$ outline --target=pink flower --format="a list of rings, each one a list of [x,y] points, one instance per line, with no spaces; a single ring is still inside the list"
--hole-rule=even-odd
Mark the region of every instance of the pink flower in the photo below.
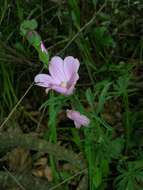
[[[73,93],[76,83],[79,78],[78,72],[79,66],[80,65],[78,60],[71,56],[66,57],[63,61],[59,56],[56,56],[52,58],[49,65],[49,71],[50,75],[46,74],[39,74],[35,77],[34,82],[35,80],[36,85],[41,86],[46,88],[46,92],[47,91],[50,89],[52,89],[60,93],[65,95],[69,95]]]
[[[47,53],[47,51],[45,47],[43,42],[41,41],[40,45],[41,51]]]
[[[66,113],[68,118],[74,121],[74,123],[76,127],[76,128],[80,128],[82,126],[80,125],[85,126],[87,127],[89,125],[90,121],[85,115],[81,115],[78,111],[71,110],[67,110]]]

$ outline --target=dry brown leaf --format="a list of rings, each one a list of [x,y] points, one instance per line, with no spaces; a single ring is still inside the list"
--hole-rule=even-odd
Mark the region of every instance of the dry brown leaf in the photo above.
[[[22,172],[26,170],[29,170],[32,166],[32,161],[31,156],[28,150],[24,149],[19,147],[20,148],[16,148],[9,153],[8,156],[8,161],[9,169],[13,171]]]
[[[50,182],[54,181],[53,180],[52,170],[51,167],[47,166],[46,167],[44,171],[45,176],[48,180]]]
[[[46,166],[47,164],[47,160],[49,160],[45,157],[43,157],[39,159],[34,163],[34,166]]]
[[[47,181],[51,182],[53,179],[52,171],[50,167],[48,166],[47,161],[48,161],[47,157],[42,157],[38,159],[34,164],[35,168],[32,173],[34,176],[39,177],[43,177],[47,179],[49,180]]]
[[[45,176],[44,172],[44,168],[37,168],[33,170],[32,173],[34,176],[39,177],[44,177]]]

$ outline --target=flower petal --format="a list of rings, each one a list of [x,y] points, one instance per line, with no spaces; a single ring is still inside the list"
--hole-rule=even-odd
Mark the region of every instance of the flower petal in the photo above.
[[[53,85],[53,81],[52,77],[46,74],[40,74],[36,75],[36,77],[34,79],[34,83],[35,81],[36,85],[48,88],[51,87],[52,83]]]
[[[80,128],[81,126],[81,124],[75,121],[74,122],[76,128]]]
[[[79,119],[78,117],[78,121],[81,125],[85,126],[88,126],[90,122],[90,120],[84,115],[80,115]]]
[[[59,84],[64,81],[67,81],[66,78],[64,71],[63,60],[58,56],[56,56],[52,58],[49,65],[49,71],[52,77],[55,81],[55,82]]]
[[[47,54],[48,53],[43,42],[41,41],[40,45],[41,51],[46,53]]]
[[[76,117],[77,119],[80,115],[80,113],[76,111],[67,109],[66,111],[67,115],[68,118],[72,120],[76,120]]]
[[[79,77],[78,73],[73,73],[71,77],[68,82],[68,84],[69,86],[74,85],[75,85],[77,81],[79,78]]]
[[[65,58],[64,61],[64,71],[67,79],[69,80],[73,74],[73,73],[77,73],[79,68],[80,63],[79,63],[78,59],[76,59],[73,57],[71,56],[69,56]]]
[[[48,94],[51,89],[52,88],[46,88],[45,93]]]
[[[75,85],[72,85],[70,88],[66,89],[65,95],[69,95],[73,94],[75,87]]]
[[[73,120],[76,127],[79,128],[80,128],[81,125],[86,126],[88,126],[90,122],[90,121],[85,115],[81,115],[78,111],[71,110],[67,110],[66,113],[67,113],[67,117],[72,120]]]
[[[51,88],[57,92],[58,92],[62,94],[66,95],[66,93],[67,89],[63,87],[57,85],[53,85]]]

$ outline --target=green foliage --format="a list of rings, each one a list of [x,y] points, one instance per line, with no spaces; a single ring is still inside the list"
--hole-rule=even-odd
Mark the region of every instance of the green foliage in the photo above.
[[[27,35],[29,31],[33,31],[37,29],[38,25],[37,21],[34,19],[30,20],[24,20],[20,27],[20,31],[22,36],[26,36]]]
[[[91,107],[92,107],[92,106],[94,102],[94,96],[90,88],[89,87],[86,91],[86,97],[88,102]]]
[[[102,110],[106,101],[107,97],[106,97],[108,93],[109,88],[111,84],[111,82],[108,82],[108,80],[104,87],[102,91],[101,92],[100,96],[99,97],[98,105],[96,111],[97,115],[99,112],[100,114]]]
[[[41,60],[44,64],[46,68],[47,67],[49,60],[49,54],[45,52],[42,52],[40,48],[39,52],[39,56],[40,62]]]
[[[128,90],[129,85],[131,77],[130,75],[126,74],[124,75],[119,77],[116,84],[114,86],[116,93],[120,96],[124,95]]]
[[[40,36],[35,30],[37,29],[38,25],[36,20],[34,19],[30,20],[24,20],[21,25],[20,27],[20,31],[21,35],[27,39],[30,45],[31,45],[37,50],[39,55],[39,59],[43,62],[45,67],[47,67],[49,59],[49,55],[48,52],[42,51],[41,46],[42,40]]]
[[[76,27],[79,28],[80,22],[80,16],[79,1],[77,0],[69,0],[68,2],[69,4],[72,17],[72,20]]]
[[[93,32],[95,40],[96,45],[99,49],[100,47],[100,50],[103,48],[115,47],[115,43],[113,39],[110,35],[107,34],[108,31],[106,27],[104,26],[99,27],[95,28]]]
[[[135,190],[140,190],[142,189],[143,179],[143,160],[136,160],[138,161],[134,161],[126,163],[125,164],[125,168],[124,168],[120,166],[119,169],[120,175],[116,178],[115,183],[118,190],[126,189]]]
[[[41,38],[38,34],[37,32],[33,31],[29,31],[26,36],[29,43],[32,45],[33,45],[37,50],[40,45],[41,39]]]

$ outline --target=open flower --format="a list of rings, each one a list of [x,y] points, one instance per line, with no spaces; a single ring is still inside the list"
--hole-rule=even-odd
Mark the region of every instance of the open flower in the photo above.
[[[79,66],[80,65],[78,60],[71,56],[66,57],[63,61],[59,56],[56,56],[52,58],[49,65],[49,71],[50,75],[46,74],[39,74],[35,77],[34,82],[35,80],[36,85],[41,86],[46,88],[46,91],[52,89],[60,93],[65,95],[69,95],[73,93],[76,83],[79,78],[78,72]]]
[[[74,123],[76,127],[76,128],[80,128],[82,126],[80,125],[85,126],[87,127],[89,125],[90,121],[85,115],[81,115],[78,111],[71,110],[67,110],[66,113],[68,118],[74,121]]]

